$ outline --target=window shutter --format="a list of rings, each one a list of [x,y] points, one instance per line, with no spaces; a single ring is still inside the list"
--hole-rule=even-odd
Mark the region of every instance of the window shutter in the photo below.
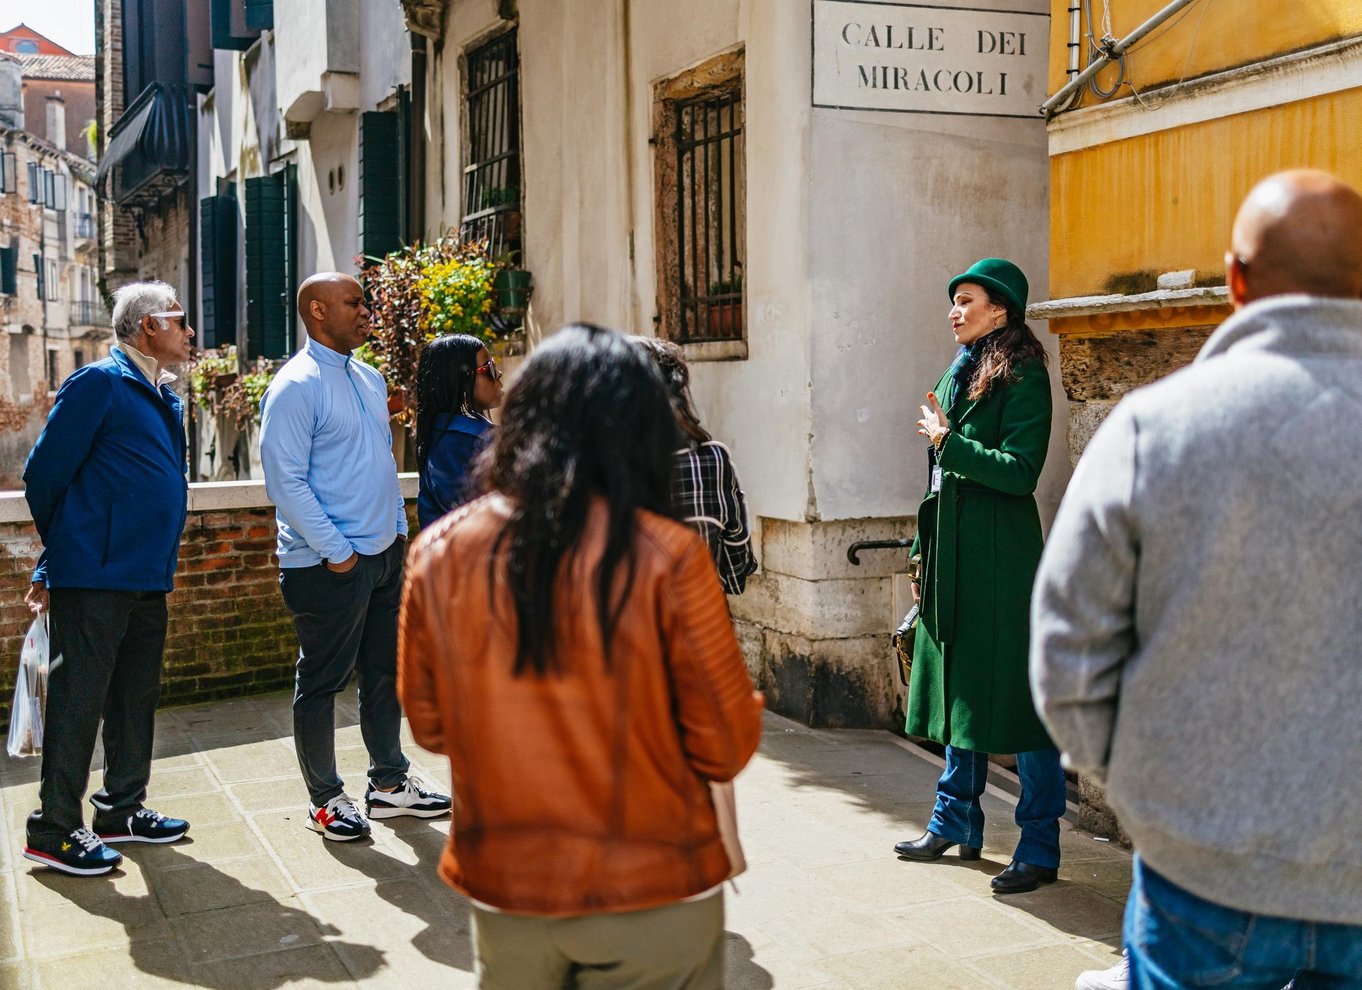
[[[42,200],[46,208],[55,209],[56,198],[55,185],[55,174],[52,170],[43,169],[43,195]]]
[[[7,194],[12,190],[13,176],[12,178],[13,164],[13,157],[12,153],[8,153],[0,152],[0,194]]]
[[[17,246],[12,244],[0,250],[0,294],[17,295]]]
[[[359,207],[360,253],[367,258],[381,258],[401,247],[400,152],[398,114],[389,112],[366,112],[361,115],[359,161]]]
[[[247,357],[286,358],[292,351],[293,270],[296,253],[296,166],[289,166],[269,176],[246,180]]]
[[[42,173],[37,163],[30,161],[27,165],[28,179],[28,200],[30,204],[36,204],[42,200]]]
[[[45,298],[44,279],[44,272],[43,259],[41,255],[36,253],[32,255],[36,282],[37,297],[41,300]]]
[[[237,214],[235,192],[230,192],[201,200],[201,249],[203,294],[201,316],[201,346],[205,348],[234,344],[236,340],[236,311],[237,285],[236,268]]]
[[[246,24],[249,29],[262,31],[272,29],[274,25],[273,10],[273,0],[245,0],[245,16]]]
[[[65,175],[59,174],[55,174],[55,183],[54,208],[58,211],[65,211],[67,208],[67,179]]]

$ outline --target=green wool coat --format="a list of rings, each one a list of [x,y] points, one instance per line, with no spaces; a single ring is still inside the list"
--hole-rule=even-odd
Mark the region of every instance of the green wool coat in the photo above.
[[[1027,673],[1030,595],[1042,548],[1042,532],[1034,493],[1046,456],[1051,429],[1052,403],[1048,374],[1041,360],[1027,360],[1018,367],[1016,379],[997,385],[976,402],[962,395],[948,412],[951,428],[937,459],[943,474],[940,493],[928,492],[920,507],[914,551],[922,555],[922,602],[908,695],[907,733],[957,747],[992,753],[1013,753],[1053,747],[1032,702]],[[949,381],[944,375],[935,392],[941,396]]]

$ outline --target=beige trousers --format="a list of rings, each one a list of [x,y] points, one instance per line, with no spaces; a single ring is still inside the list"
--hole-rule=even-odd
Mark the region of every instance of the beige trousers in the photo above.
[[[724,895],[720,892],[704,899],[633,912],[554,918],[493,912],[472,907],[475,970],[481,990],[715,990],[724,986]]]

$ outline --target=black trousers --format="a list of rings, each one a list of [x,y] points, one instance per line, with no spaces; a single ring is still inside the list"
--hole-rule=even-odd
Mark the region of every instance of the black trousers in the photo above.
[[[120,818],[142,807],[149,779],[167,619],[166,593],[76,589],[54,589],[50,591],[51,615],[50,661],[40,788],[40,809],[28,817],[27,832],[32,840],[66,835],[84,824],[81,808],[102,714],[105,757],[103,787],[90,798],[98,817]]]
[[[281,569],[280,583],[284,601],[292,613],[300,648],[296,669],[293,721],[296,753],[312,804],[319,807],[344,791],[344,783],[337,772],[335,750],[334,698],[358,672],[360,730],[370,758],[368,776],[377,786],[388,788],[404,783],[409,763],[402,752],[400,737],[401,708],[396,695],[397,630],[405,544],[398,540],[377,555],[360,555],[354,568],[341,575],[322,565]]]

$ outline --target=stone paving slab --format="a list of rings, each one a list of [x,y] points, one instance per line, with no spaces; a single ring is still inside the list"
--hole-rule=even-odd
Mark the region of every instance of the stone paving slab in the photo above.
[[[447,821],[376,822],[372,843],[328,843],[305,827],[306,794],[293,758],[288,694],[161,711],[150,799],[151,806],[194,822],[189,840],[172,846],[126,846],[124,868],[105,878],[72,878],[37,867],[20,857],[24,818],[36,803],[38,763],[0,758],[0,990],[66,990],[71,987],[207,987],[225,990],[363,986],[367,988],[474,988],[467,903],[435,875]],[[734,990],[1037,990],[1068,990],[1079,970],[1111,966],[1119,955],[1121,914],[1130,879],[1130,854],[1064,824],[1061,881],[1027,895],[995,898],[987,883],[1008,861],[1018,834],[1006,793],[992,789],[984,801],[988,823],[983,862],[901,863],[890,851],[894,841],[920,834],[931,812],[938,767],[922,752],[886,732],[812,730],[768,713],[762,751],[738,781],[740,823],[750,869],[727,894],[728,986]],[[362,793],[365,764],[352,693],[338,704],[339,762],[354,794]],[[450,783],[445,761],[414,747],[404,726],[404,738],[416,770],[443,789]]]

